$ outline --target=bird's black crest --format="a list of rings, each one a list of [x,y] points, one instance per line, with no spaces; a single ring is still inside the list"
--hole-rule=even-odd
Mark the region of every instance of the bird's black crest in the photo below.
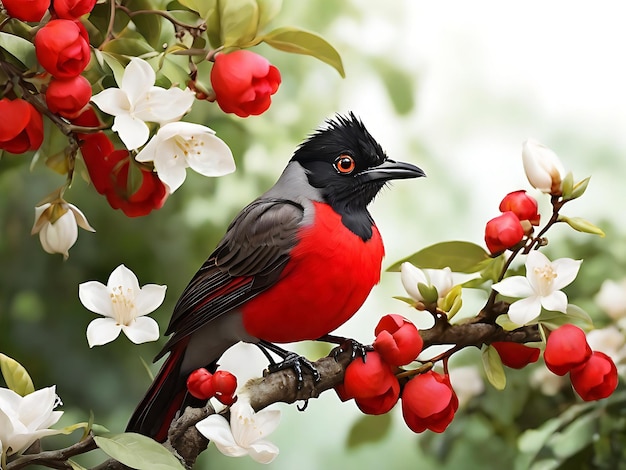
[[[292,159],[302,163],[327,158],[330,162],[343,153],[347,153],[357,158],[357,170],[379,165],[387,158],[385,153],[378,142],[370,134],[361,121],[351,111],[347,116],[338,114],[332,119],[327,120],[324,126],[310,135],[308,139],[301,144],[295,152]]]

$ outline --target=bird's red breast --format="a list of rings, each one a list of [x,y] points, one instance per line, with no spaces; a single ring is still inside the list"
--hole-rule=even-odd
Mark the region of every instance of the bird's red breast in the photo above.
[[[381,237],[376,227],[372,227],[373,233],[371,238],[365,242],[342,224],[341,217],[328,204],[314,202],[315,214],[313,223],[302,228],[297,235],[298,240],[290,255],[290,259],[276,284],[241,307],[245,329],[253,336],[267,341],[281,343],[316,339],[333,331],[353,316],[363,303],[374,285],[379,282],[384,249]]]

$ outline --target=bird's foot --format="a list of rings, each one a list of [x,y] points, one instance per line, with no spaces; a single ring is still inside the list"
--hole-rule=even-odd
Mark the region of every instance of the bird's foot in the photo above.
[[[319,372],[310,360],[293,352],[287,351],[271,343],[264,341],[260,341],[257,345],[266,355],[270,361],[268,368],[268,373],[273,373],[281,370],[292,369],[296,375],[298,390],[302,389],[304,382],[304,370],[308,371],[312,375],[315,382],[319,382],[321,377]],[[276,363],[266,351],[271,351],[282,358],[281,362]]]
[[[335,360],[342,352],[349,351],[351,352],[350,359],[353,360],[359,355],[365,363],[367,352],[375,350],[371,345],[365,345],[353,339],[331,335],[326,335],[318,339],[318,341],[330,342],[339,345],[331,351],[331,354]]]
[[[274,363],[269,365],[268,368],[269,373],[273,373],[285,369],[292,369],[296,375],[297,381],[297,387],[299,391],[303,387],[304,381],[303,370],[308,370],[313,376],[314,382],[319,382],[321,378],[319,373],[313,364],[313,363],[304,357],[292,352],[287,355],[280,363]]]

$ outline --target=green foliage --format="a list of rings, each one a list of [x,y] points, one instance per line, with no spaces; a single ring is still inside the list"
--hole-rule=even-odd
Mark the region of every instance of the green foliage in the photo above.
[[[96,436],[94,439],[99,448],[107,454],[125,465],[138,470],[171,470],[184,469],[184,467],[172,453],[160,444],[153,440],[145,436],[134,433],[124,433],[122,434],[114,434],[106,436]]]
[[[387,269],[388,272],[400,271],[401,263],[408,262],[420,268],[441,269],[448,267],[454,272],[465,273],[473,273],[481,270],[488,266],[491,259],[488,253],[480,246],[470,242],[460,241],[452,241],[438,243],[425,248],[395,263]]]
[[[488,345],[483,348],[481,357],[486,376],[490,383],[498,390],[503,390],[506,386],[506,377],[503,365],[499,355],[495,348],[490,345]]]
[[[386,438],[391,431],[392,423],[392,416],[390,412],[382,415],[363,415],[353,422],[349,432],[346,444],[347,448],[354,448],[378,442]]]
[[[262,37],[262,41],[275,48],[283,51],[312,56],[330,65],[337,70],[341,77],[346,77],[341,58],[336,49],[320,36],[314,33],[290,27],[283,27],[274,30]]]
[[[0,352],[0,370],[6,383],[8,388],[20,395],[24,396],[34,391],[34,386],[31,378],[27,371],[20,363],[4,354]]]
[[[32,42],[18,36],[0,31],[0,48],[3,49],[9,53],[25,66],[29,69],[31,69],[35,67],[37,63],[34,46]]]

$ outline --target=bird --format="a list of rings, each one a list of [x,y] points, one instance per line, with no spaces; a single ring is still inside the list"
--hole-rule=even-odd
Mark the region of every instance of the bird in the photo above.
[[[422,177],[426,174],[414,164],[391,160],[354,112],[335,115],[307,137],[296,149],[280,177],[272,187],[248,205],[233,219],[220,242],[191,280],[175,305],[166,333],[169,338],[154,362],[169,354],[155,379],[128,422],[127,431],[141,433],[162,442],[166,439],[169,426],[179,411],[190,405],[203,406],[186,391],[186,380],[190,373],[202,366],[214,373],[219,358],[231,346],[241,341],[259,345],[269,358],[268,349],[285,359],[274,366],[274,370],[293,366],[301,382],[302,365],[317,377],[317,372],[308,360],[284,350],[276,344],[313,340],[335,339],[330,334],[356,313],[380,279],[384,248],[380,233],[368,210],[368,205],[391,180]]]

